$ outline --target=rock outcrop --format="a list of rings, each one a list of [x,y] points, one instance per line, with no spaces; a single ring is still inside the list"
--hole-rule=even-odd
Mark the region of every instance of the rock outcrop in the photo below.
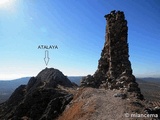
[[[59,88],[58,86],[62,86],[65,87],[70,88],[73,86],[72,84],[67,77],[63,75],[63,73],[56,69],[52,68],[47,68],[43,70],[35,77],[32,77],[29,81],[27,85],[22,85],[18,87],[7,101],[0,105],[0,119],[12,119],[16,120],[23,119],[46,120],[51,120],[59,116],[63,111],[68,103],[72,100],[73,96],[72,94],[64,90]]]
[[[132,73],[132,70],[130,61],[129,60],[129,51],[127,39],[128,33],[127,20],[125,20],[125,17],[123,12],[119,11],[111,11],[111,13],[107,15],[103,16],[106,18],[107,22],[106,30],[105,41],[104,47],[101,53],[101,57],[99,61],[98,68],[94,75],[93,76],[89,75],[88,76],[83,78],[81,84],[81,86],[86,86],[98,88],[101,86],[105,87],[107,89],[121,89],[128,92],[133,92],[139,99],[143,99],[143,95],[141,93],[137,83],[136,84],[135,77]]]

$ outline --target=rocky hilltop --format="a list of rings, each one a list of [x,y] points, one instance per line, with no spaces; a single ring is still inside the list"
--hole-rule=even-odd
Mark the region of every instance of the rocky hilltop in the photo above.
[[[127,20],[126,20],[123,12],[119,11],[111,11],[111,13],[104,16],[106,19],[107,23],[106,27],[106,31],[104,47],[101,53],[101,57],[99,61],[98,68],[94,75],[93,76],[89,75],[88,76],[83,78],[81,84],[81,86],[93,87],[97,88],[101,87],[105,87],[107,89],[112,89],[110,90],[116,89],[120,89],[124,92],[127,93],[125,92],[133,93],[132,95],[137,97],[139,99],[143,99],[143,95],[141,93],[137,83],[135,77],[132,73],[131,62],[130,64],[129,57],[129,51],[127,39],[128,33]]]
[[[63,87],[70,88],[74,87],[70,81],[67,77],[63,75],[63,73],[56,69],[52,68],[47,68],[43,70],[35,77],[32,77],[29,81],[27,85],[22,85],[17,88],[13,93],[8,100],[0,105],[0,119],[7,119],[5,120],[12,119],[16,120],[23,119],[46,120],[48,120],[53,119],[57,117],[62,113],[65,108],[66,105],[72,100],[73,96],[72,94],[61,88]]]

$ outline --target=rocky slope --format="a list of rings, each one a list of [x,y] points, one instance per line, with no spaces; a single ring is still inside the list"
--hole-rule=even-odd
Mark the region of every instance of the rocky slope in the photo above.
[[[22,85],[20,86],[16,89],[8,100],[0,105],[0,119],[6,119],[6,120],[10,119],[17,120],[22,119],[47,120],[51,120],[57,117],[62,113],[65,108],[65,106],[72,100],[73,96],[74,95],[70,93],[62,88],[62,87],[67,88],[72,88],[73,86],[72,84],[67,77],[63,75],[63,73],[56,69],[52,68],[47,68],[43,70],[35,77],[32,77],[29,81],[27,85]]]
[[[158,108],[151,109],[152,105],[148,102],[144,100],[143,101],[138,99],[134,97],[129,98],[125,98],[123,92],[119,90],[112,90],[98,89],[89,87],[85,87],[77,90],[76,94],[75,94],[73,99],[69,105],[68,104],[65,110],[62,114],[57,120],[159,120],[160,118],[157,118],[157,116],[153,117],[140,117],[137,115],[144,114],[142,115],[155,114],[160,115],[160,112]],[[136,116],[131,116],[134,115]]]

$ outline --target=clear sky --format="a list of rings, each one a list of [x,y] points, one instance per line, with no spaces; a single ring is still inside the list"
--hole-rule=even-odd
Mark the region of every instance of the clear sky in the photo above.
[[[128,37],[130,60],[132,64],[132,67],[135,77],[160,77],[160,6],[160,0],[1,0],[0,5],[0,76],[0,80],[18,78],[26,76],[36,76],[41,70],[45,68],[44,58],[45,50],[41,49],[37,49],[39,45],[57,45],[59,49],[49,50],[49,54],[50,60],[48,66],[56,68],[62,71],[65,75],[72,76],[76,76],[92,74],[96,71],[100,54],[104,44],[104,41],[106,21],[104,15],[109,13],[113,10],[119,10],[124,11],[128,24],[129,29],[128,33]]]

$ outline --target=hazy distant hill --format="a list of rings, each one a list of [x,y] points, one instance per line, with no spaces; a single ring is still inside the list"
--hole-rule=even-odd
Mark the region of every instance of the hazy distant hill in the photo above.
[[[155,83],[160,83],[160,78],[157,78],[148,77],[144,78],[137,78],[137,80],[142,80],[148,82],[155,82],[153,83],[157,82]]]
[[[12,93],[19,85],[23,84],[27,84],[27,83],[30,78],[31,77],[23,77],[25,78],[21,78],[12,80],[3,81],[5,80],[0,80],[0,103],[4,101],[9,98],[9,97]]]
[[[150,101],[154,101],[153,102],[155,101],[159,101],[160,99],[160,80],[159,82],[160,78],[137,78],[137,81],[141,89],[141,91],[145,98],[146,99]]]
[[[14,89],[21,84],[27,84],[27,83],[30,78],[31,77],[22,77],[24,78],[13,79],[15,80],[10,80],[4,81],[6,80],[0,80],[0,87],[1,91],[3,88],[4,90],[7,89],[13,90]]]
[[[83,76],[68,76],[68,79],[73,82],[77,84],[79,87],[80,83],[80,82]]]

